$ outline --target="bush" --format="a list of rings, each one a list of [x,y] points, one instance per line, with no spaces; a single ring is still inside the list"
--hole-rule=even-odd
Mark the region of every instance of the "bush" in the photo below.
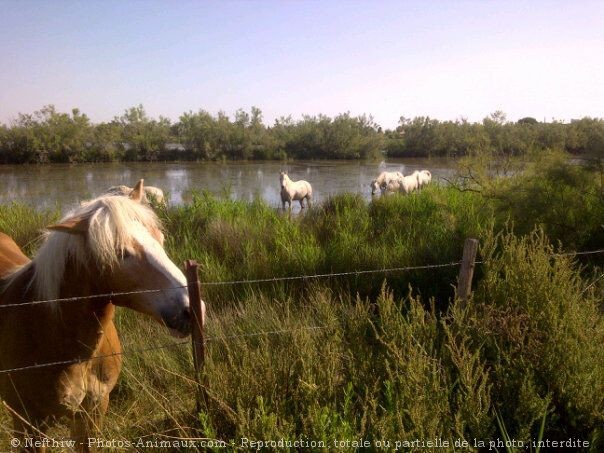
[[[524,237],[518,237],[508,233],[488,238],[482,248],[483,262],[483,275],[473,299],[466,308],[457,307],[453,310],[451,330],[466,341],[472,350],[480,351],[482,359],[488,367],[495,407],[501,413],[512,438],[527,439],[534,435],[544,412],[549,412],[545,438],[562,440],[570,437],[588,439],[604,426],[604,350],[601,346],[604,339],[604,321],[598,310],[598,298],[593,288],[586,289],[579,269],[568,256],[554,255],[555,251],[541,231]]]

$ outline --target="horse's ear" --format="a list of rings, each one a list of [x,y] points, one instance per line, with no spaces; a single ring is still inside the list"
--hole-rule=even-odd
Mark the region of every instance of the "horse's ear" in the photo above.
[[[144,180],[140,179],[130,194],[130,198],[135,201],[140,203],[142,200],[144,192]]]
[[[72,234],[84,234],[88,231],[89,227],[89,218],[74,217],[67,219],[58,224],[54,224],[46,227],[47,230],[64,232]]]

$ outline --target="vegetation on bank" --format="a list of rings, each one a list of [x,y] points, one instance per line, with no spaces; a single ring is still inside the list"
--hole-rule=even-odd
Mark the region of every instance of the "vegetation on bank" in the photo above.
[[[216,116],[204,110],[183,113],[175,123],[164,117],[152,119],[140,105],[129,109],[109,122],[93,124],[88,117],[76,108],[69,113],[58,112],[52,105],[30,114],[21,114],[9,125],[0,125],[0,163],[17,163],[200,160],[275,159],[361,159],[382,158],[384,152],[390,157],[463,156],[488,152],[497,156],[520,155],[548,149],[556,149],[573,153],[600,156],[604,156],[604,120],[586,117],[566,123],[555,121],[541,122],[529,117],[513,122],[507,121],[503,113],[497,111],[479,123],[472,123],[465,120],[441,121],[427,117],[401,118],[395,130],[384,130],[369,116],[351,116],[348,112],[334,117],[305,115],[299,120],[293,120],[291,116],[278,118],[273,125],[264,125],[260,108],[252,107],[249,113],[241,109],[231,118],[221,111]]]
[[[399,440],[430,439],[485,441],[503,437],[498,415],[511,438],[526,442],[536,438],[545,417],[544,440],[566,440],[571,437],[591,442],[593,452],[604,446],[604,308],[603,255],[576,257],[558,252],[604,249],[604,190],[602,172],[568,163],[563,155],[548,155],[506,178],[493,178],[491,169],[476,160],[466,163],[459,179],[449,186],[434,185],[414,195],[378,198],[370,202],[351,194],[339,195],[291,219],[259,200],[249,203],[197,194],[191,204],[159,210],[167,231],[166,248],[176,263],[194,257],[202,264],[202,281],[222,281],[441,263],[460,260],[464,237],[478,237],[481,244],[472,300],[465,306],[453,303],[456,268],[374,275],[359,275],[284,284],[269,283],[202,288],[208,305],[207,404],[198,415],[194,410],[191,356],[187,346],[129,355],[128,351],[170,341],[160,326],[130,311],[119,310],[118,323],[126,354],[124,371],[112,398],[112,405],[101,436],[107,439],[132,439],[165,436],[214,438],[240,445],[240,439],[320,439],[332,446],[335,439]],[[17,204],[0,206],[0,229],[13,235],[32,252],[39,229],[59,215],[53,211],[40,213]],[[10,439],[6,433],[0,442],[0,449]],[[7,426],[5,414],[0,416],[0,426]],[[254,334],[287,330],[282,334]]]

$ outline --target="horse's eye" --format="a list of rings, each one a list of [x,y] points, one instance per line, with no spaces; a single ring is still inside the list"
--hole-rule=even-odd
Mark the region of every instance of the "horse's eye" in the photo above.
[[[124,249],[122,253],[122,259],[127,259],[132,257],[134,255],[131,252],[126,249]]]

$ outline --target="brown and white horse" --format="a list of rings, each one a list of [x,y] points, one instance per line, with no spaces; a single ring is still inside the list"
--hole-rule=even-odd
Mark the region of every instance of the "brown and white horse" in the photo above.
[[[72,419],[72,438],[83,441],[100,426],[102,416],[107,410],[110,392],[116,383],[121,369],[120,344],[113,320],[115,305],[130,308],[149,315],[182,337],[189,334],[191,325],[186,278],[165,253],[163,246],[164,237],[158,219],[150,208],[140,203],[143,187],[142,179],[129,197],[103,196],[82,204],[57,224],[49,227],[45,241],[31,262],[8,236],[0,234],[0,371],[53,362],[73,362],[64,364],[0,373],[0,396],[10,408],[13,416],[15,434],[35,436],[37,431],[44,429],[60,417],[67,416]],[[133,292],[150,289],[159,291],[95,298],[86,296],[123,292]],[[36,304],[27,304],[32,301],[60,299],[84,296],[83,299]]]

